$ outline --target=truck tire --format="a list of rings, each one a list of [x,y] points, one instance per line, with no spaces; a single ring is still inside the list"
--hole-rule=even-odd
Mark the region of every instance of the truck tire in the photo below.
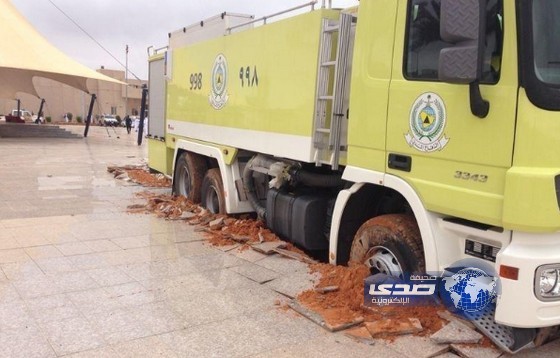
[[[220,171],[217,167],[209,170],[204,177],[202,184],[201,194],[202,200],[201,205],[212,213],[217,214],[226,214],[224,189]]]
[[[369,267],[372,274],[382,273],[392,276],[403,278],[405,274],[425,274],[425,261],[420,233],[416,221],[412,216],[403,214],[390,214],[376,217],[364,222],[353,239],[350,255],[350,263],[362,263]]]
[[[203,156],[194,153],[184,152],[178,158],[175,170],[173,185],[173,192],[177,195],[181,195],[186,197],[194,203],[200,203],[201,199],[201,188],[204,175],[207,169],[207,165]]]

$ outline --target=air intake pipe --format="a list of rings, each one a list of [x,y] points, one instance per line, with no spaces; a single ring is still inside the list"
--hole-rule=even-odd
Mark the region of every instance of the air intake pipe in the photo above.
[[[256,155],[248,162],[244,169],[243,176],[244,189],[248,199],[252,207],[255,211],[260,219],[265,220],[266,218],[266,207],[262,206],[258,198],[252,175],[254,171],[262,172],[264,168],[264,170],[268,171],[268,168],[273,164],[277,162],[262,155]]]
[[[289,172],[292,181],[297,183],[301,183],[305,185],[310,187],[329,188],[338,187],[342,185],[343,181],[340,174],[321,174],[309,172],[304,170],[300,168],[291,168]]]

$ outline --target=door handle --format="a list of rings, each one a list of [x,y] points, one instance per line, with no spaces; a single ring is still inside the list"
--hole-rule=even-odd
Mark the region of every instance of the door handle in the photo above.
[[[409,156],[400,155],[396,154],[390,153],[388,159],[388,167],[391,169],[399,170],[409,172],[411,171],[412,162],[412,158]]]

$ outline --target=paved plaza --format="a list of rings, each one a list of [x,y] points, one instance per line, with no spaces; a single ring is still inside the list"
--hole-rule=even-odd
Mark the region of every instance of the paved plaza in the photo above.
[[[298,290],[310,283],[305,264],[276,256],[265,256],[252,251],[225,250],[205,245],[203,236],[184,222],[162,220],[150,215],[125,213],[128,205],[142,202],[134,194],[147,189],[129,182],[115,180],[106,170],[108,165],[140,164],[146,158],[146,147],[136,145],[136,132],[128,136],[124,128],[108,129],[93,126],[87,139],[0,139],[0,333],[0,357],[7,357],[293,357],[422,357],[428,355],[427,338],[411,337],[391,343],[379,340],[372,346],[353,341],[342,334],[330,333],[292,311],[277,306],[287,298],[276,292],[279,288]],[[81,132],[83,127],[69,127],[72,131]],[[169,189],[153,189],[154,192],[169,192]],[[537,356],[546,356],[546,351],[540,351]]]

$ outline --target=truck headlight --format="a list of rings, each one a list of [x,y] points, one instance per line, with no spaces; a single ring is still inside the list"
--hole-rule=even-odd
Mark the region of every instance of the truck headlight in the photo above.
[[[535,283],[535,293],[538,299],[546,301],[549,300],[560,300],[560,265],[545,265],[541,266],[537,269]]]

